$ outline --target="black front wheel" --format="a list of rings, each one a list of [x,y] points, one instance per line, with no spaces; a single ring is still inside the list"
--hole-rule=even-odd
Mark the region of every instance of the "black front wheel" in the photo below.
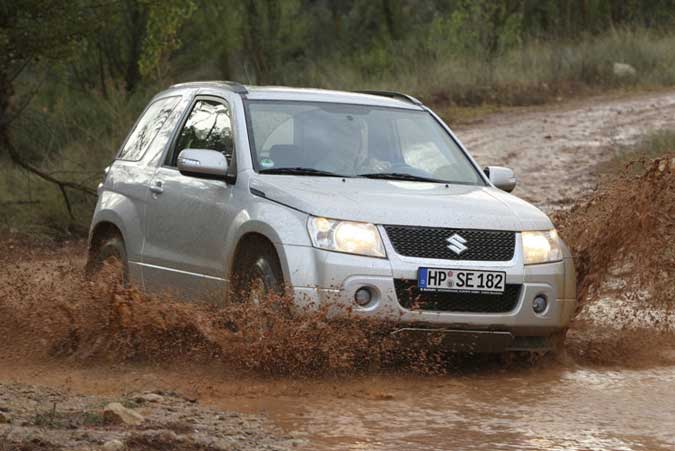
[[[258,304],[272,295],[283,295],[283,276],[280,264],[276,252],[270,244],[262,243],[249,247],[243,251],[241,259],[237,266],[235,290],[234,296],[244,301],[251,302]]]

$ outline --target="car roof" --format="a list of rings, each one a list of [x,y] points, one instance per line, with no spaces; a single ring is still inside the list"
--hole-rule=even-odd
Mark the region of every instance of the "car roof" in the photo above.
[[[223,89],[243,95],[248,99],[253,100],[305,101],[310,102],[322,102],[352,104],[419,110],[423,108],[418,100],[404,94],[383,91],[355,92],[308,88],[299,88],[279,86],[267,86],[245,85],[233,82],[223,81],[202,81],[177,84],[172,86],[168,91],[200,88]]]

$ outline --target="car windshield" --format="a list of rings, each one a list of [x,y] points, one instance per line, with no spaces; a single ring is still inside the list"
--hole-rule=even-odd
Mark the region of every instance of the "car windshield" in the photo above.
[[[473,185],[485,185],[476,169],[445,129],[426,111],[358,105],[315,102],[247,100],[253,163],[257,172],[298,175],[360,177],[400,180],[423,181]]]

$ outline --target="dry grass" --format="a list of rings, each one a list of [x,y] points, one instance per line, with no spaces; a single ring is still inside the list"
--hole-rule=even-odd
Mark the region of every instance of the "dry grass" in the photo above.
[[[306,84],[323,87],[347,89],[390,89],[411,92],[435,106],[446,104],[472,106],[485,104],[500,105],[528,105],[544,103],[561,96],[566,97],[621,87],[625,88],[667,86],[675,85],[675,35],[660,35],[644,30],[626,30],[617,30],[598,36],[586,36],[574,42],[532,40],[497,56],[494,60],[484,61],[474,55],[455,51],[451,48],[433,47],[436,43],[421,44],[417,42],[398,43],[390,49],[381,49],[365,55],[354,55],[341,59],[313,63],[300,79],[287,79],[290,84]],[[637,71],[636,76],[618,77],[613,72],[614,62],[629,64]]]

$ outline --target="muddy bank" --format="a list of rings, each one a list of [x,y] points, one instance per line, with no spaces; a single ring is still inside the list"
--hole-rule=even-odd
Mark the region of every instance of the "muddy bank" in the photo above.
[[[74,394],[48,387],[20,384],[0,384],[0,451],[37,450],[88,450],[93,446],[106,450],[150,450],[167,451],[171,450],[210,451],[237,449],[244,450],[284,450],[302,442],[288,437],[263,416],[218,410],[202,406],[194,399],[172,392],[158,391],[127,394],[123,397],[111,398]]]

